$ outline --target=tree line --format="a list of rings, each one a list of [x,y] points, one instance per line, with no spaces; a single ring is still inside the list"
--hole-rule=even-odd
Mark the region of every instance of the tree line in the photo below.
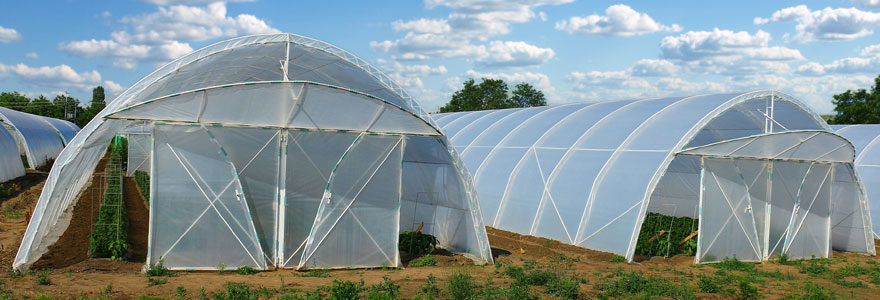
[[[98,86],[92,90],[92,98],[86,107],[80,106],[80,101],[77,99],[68,95],[60,94],[50,100],[44,95],[40,95],[34,98],[30,98],[23,94],[18,92],[4,92],[0,93],[0,107],[4,107],[32,114],[70,121],[82,128],[106,106],[104,87]]]

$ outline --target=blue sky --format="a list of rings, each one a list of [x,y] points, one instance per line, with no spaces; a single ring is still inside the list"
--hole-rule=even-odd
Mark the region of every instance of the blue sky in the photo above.
[[[339,46],[376,65],[398,81],[426,107],[433,110],[447,101],[463,80],[472,77],[502,78],[511,83],[529,82],[545,92],[551,104],[708,93],[769,88],[779,89],[803,100],[822,113],[832,112],[831,95],[850,89],[870,87],[880,68],[880,0],[849,0],[820,2],[742,1],[634,1],[612,2],[561,0],[468,1],[450,0],[400,1],[239,1],[217,2],[201,0],[67,1],[17,1],[4,3],[0,19],[0,91],[19,91],[30,95],[68,93],[87,102],[92,87],[103,84],[111,98],[165,62],[217,41],[241,35],[274,32],[287,32],[308,36]]]

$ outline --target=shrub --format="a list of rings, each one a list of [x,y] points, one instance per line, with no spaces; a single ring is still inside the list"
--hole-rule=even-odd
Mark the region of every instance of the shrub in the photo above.
[[[213,293],[211,298],[219,300],[255,300],[259,298],[259,294],[257,291],[253,290],[247,285],[243,283],[227,282],[224,286],[225,289],[215,293]]]
[[[749,282],[745,281],[741,281],[738,283],[738,287],[737,296],[741,299],[746,300],[757,299],[760,297],[757,287],[752,286]]]
[[[236,271],[239,275],[251,275],[255,274],[259,272],[260,271],[255,268],[250,266],[241,266],[243,267],[239,267]]]
[[[308,277],[323,278],[330,277],[330,273],[328,270],[320,269],[312,269],[307,272],[303,273],[299,273],[295,272],[294,274],[295,274],[300,277]]]
[[[648,213],[641,227],[635,252],[636,255],[653,256],[670,256],[678,254],[690,255],[694,255],[696,248],[696,243],[697,237],[693,237],[681,245],[680,242],[693,233],[698,227],[698,220],[686,217],[677,217],[667,216],[656,213]],[[649,243],[648,240],[662,230],[666,232]]]
[[[176,298],[181,300],[186,299],[187,292],[185,287],[181,286],[178,286],[176,289]]]
[[[369,287],[369,292],[366,299],[398,299],[400,292],[400,286],[393,283],[387,275],[383,277],[383,281],[379,283],[373,285]]]
[[[356,283],[346,280],[347,281],[334,280],[332,285],[328,288],[328,292],[331,299],[345,300],[349,300],[360,299],[360,294],[366,290],[362,279],[360,283]]]
[[[424,295],[427,300],[435,299],[434,298],[440,295],[441,291],[439,287],[436,282],[436,278],[431,274],[429,274],[424,285],[420,286],[420,295]]]
[[[826,274],[829,270],[824,261],[815,259],[806,261],[806,264],[801,264],[797,266],[800,273],[804,273],[808,274],[812,276],[820,276]]]
[[[616,298],[648,298],[663,297],[677,299],[696,299],[691,289],[683,285],[678,285],[665,278],[652,276],[646,277],[641,273],[633,272],[626,273],[620,272],[618,280],[608,281],[598,283],[593,287],[598,290],[597,297],[601,299]]]
[[[221,262],[216,265],[216,269],[218,273],[218,274],[223,275],[226,270],[226,266],[225,264]]]
[[[426,255],[420,258],[414,260],[409,263],[410,268],[411,267],[417,267],[434,266],[437,264],[437,260],[429,254]]]
[[[555,280],[548,283],[546,292],[561,299],[577,299],[581,293],[579,282],[574,278],[566,276],[562,276]]]
[[[538,295],[531,292],[530,286],[518,281],[510,282],[510,286],[506,289],[506,293],[507,299],[514,299],[535,300],[539,299]]]
[[[150,277],[161,276],[172,276],[175,274],[164,266],[164,259],[160,258],[158,263],[154,265],[155,264],[150,264],[147,270],[146,271],[146,275]]]
[[[754,272],[756,271],[756,267],[754,263],[744,262],[740,261],[735,258],[729,259],[731,258],[724,258],[721,262],[711,265],[719,269],[730,271]]]
[[[36,274],[37,278],[36,282],[40,285],[51,285],[51,281],[49,277],[51,271],[50,269],[46,269]]]
[[[452,300],[464,300],[476,298],[478,287],[470,273],[464,270],[457,270],[452,272],[446,280],[446,284],[447,296]]]
[[[419,232],[409,231],[405,231],[399,234],[399,250],[419,256],[432,253],[436,247],[438,240],[433,236]]]
[[[166,284],[168,280],[166,279],[168,278],[163,278],[149,277],[148,279],[148,283],[151,285],[159,285]]]
[[[697,285],[701,292],[706,293],[718,293],[722,291],[722,287],[719,280],[707,275],[699,274],[698,276],[699,280]]]

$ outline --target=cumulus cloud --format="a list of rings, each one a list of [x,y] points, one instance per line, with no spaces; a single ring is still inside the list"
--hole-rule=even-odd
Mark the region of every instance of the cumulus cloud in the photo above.
[[[204,4],[208,3],[217,2],[217,0],[141,0],[142,2],[162,6],[166,5],[179,4]],[[223,2],[252,2],[256,0],[226,0]]]
[[[676,73],[680,68],[669,61],[657,59],[642,59],[638,61],[630,68],[629,73],[633,76],[668,76]]]
[[[203,6],[174,5],[169,7],[158,7],[158,11],[141,15],[121,17],[120,23],[131,27],[127,30],[112,31],[110,39],[100,40],[94,39],[68,42],[59,44],[58,49],[71,55],[87,58],[101,57],[112,59],[115,67],[127,69],[134,69],[139,62],[162,62],[177,58],[193,50],[188,42],[251,34],[279,32],[264,21],[252,15],[240,14],[235,16],[227,15],[226,4],[222,2],[216,2]]]
[[[542,48],[519,41],[491,41],[487,50],[475,61],[477,67],[492,68],[517,67],[523,67],[540,65],[555,57],[555,52],[549,48]]]
[[[867,8],[880,8],[880,0],[851,0],[852,3],[857,6]]]
[[[25,54],[25,58],[32,59],[38,59],[39,57],[39,55],[37,53],[33,52],[29,52]]]
[[[821,10],[811,11],[805,4],[782,9],[773,13],[770,18],[755,18],[753,23],[760,25],[775,22],[792,22],[796,23],[795,29],[796,33],[791,40],[802,43],[820,40],[850,40],[873,34],[873,29],[880,26],[880,13],[865,11],[855,8],[833,8],[827,7]]]
[[[872,45],[867,47],[862,50],[860,54],[863,56],[873,57],[874,56],[880,56],[880,44],[876,44],[878,45]]]
[[[21,63],[13,65],[8,65],[0,63],[0,76],[8,76],[13,77],[33,86],[38,87],[60,90],[72,88],[84,91],[89,91],[95,86],[101,84],[101,75],[95,70],[84,72],[78,72],[68,65],[46,66],[32,67]]]
[[[795,73],[800,75],[809,76],[819,76],[829,74],[849,74],[858,73],[873,74],[880,70],[880,47],[876,45],[867,47],[861,52],[862,57],[849,57],[836,60],[828,64],[822,64],[811,62],[802,65],[798,67]]]
[[[105,89],[109,91],[109,94],[114,95],[118,95],[124,91],[125,87],[121,86],[121,85],[114,82],[113,81],[105,80],[103,86]]]
[[[448,72],[445,66],[441,65],[436,67],[432,67],[428,65],[410,64],[404,64],[397,61],[387,61],[380,58],[377,62],[382,70],[397,83],[407,88],[423,89],[424,87],[422,77],[438,75],[443,75]]]
[[[539,89],[545,92],[551,91],[554,89],[550,82],[549,76],[541,73],[525,72],[502,73],[484,72],[480,72],[472,70],[468,70],[465,74],[465,76],[473,78],[482,78],[501,79],[508,83],[513,85],[525,82],[530,84]]]
[[[7,28],[0,26],[0,43],[8,43],[15,42],[21,40],[22,36],[14,29],[11,28]]]
[[[683,30],[678,24],[664,25],[657,22],[645,13],[641,13],[626,5],[618,4],[607,8],[604,15],[599,15],[595,14],[584,17],[575,16],[568,19],[557,22],[555,28],[558,30],[565,31],[570,34],[593,35],[616,36],[629,36],[640,35],[659,32],[677,32]]]
[[[728,75],[739,75],[749,73],[778,73],[790,71],[789,63],[805,59],[799,50],[780,46],[768,46],[772,36],[766,32],[759,30],[753,34],[745,31],[736,32],[716,28],[712,31],[691,31],[675,36],[667,36],[660,41],[660,57],[666,59],[674,61],[677,65],[688,68],[691,72]]]
[[[500,67],[505,65],[514,66],[530,65],[547,57],[549,52],[544,51],[535,58],[533,49],[526,50],[519,47],[514,51],[491,53],[493,45],[501,52],[500,46],[517,47],[509,44],[484,44],[489,38],[510,33],[510,24],[527,22],[541,15],[535,13],[534,9],[541,6],[563,4],[574,0],[517,0],[513,1],[497,0],[474,1],[454,0],[425,0],[426,8],[446,7],[451,9],[451,13],[440,19],[427,19],[423,18],[407,21],[399,20],[392,22],[392,29],[398,32],[406,32],[400,39],[369,42],[372,49],[390,54],[393,59],[402,60],[422,60],[434,58],[464,57],[474,59],[481,58],[480,65],[484,67],[495,64]],[[526,61],[509,61],[510,57],[526,59]]]

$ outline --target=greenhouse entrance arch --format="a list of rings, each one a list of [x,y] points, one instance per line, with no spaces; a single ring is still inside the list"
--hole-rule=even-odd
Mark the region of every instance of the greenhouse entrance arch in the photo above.
[[[771,133],[731,140],[684,150],[677,155],[695,155],[700,159],[699,231],[695,261],[699,263],[717,262],[724,258],[735,258],[747,261],[760,261],[784,254],[791,258],[830,257],[831,243],[832,198],[849,197],[849,201],[837,199],[838,210],[856,212],[860,210],[845,206],[859,203],[857,186],[850,176],[854,150],[848,141],[831,133],[823,131],[789,131],[780,133]],[[839,190],[837,195],[832,195],[832,186]],[[855,216],[859,221],[865,216]]]
[[[398,246],[399,232],[412,229],[435,236],[439,247],[464,255],[479,263],[493,262],[473,184],[458,155],[431,119],[407,93],[383,73],[352,54],[321,41],[291,34],[271,34],[242,37],[220,42],[184,56],[156,70],[116,98],[69,143],[51,171],[13,264],[16,269],[28,269],[68,227],[73,205],[114,135],[121,134],[131,137],[129,171],[146,171],[150,177],[148,265],[162,262],[171,269],[215,269],[219,267],[300,268],[397,267],[401,262]]]

